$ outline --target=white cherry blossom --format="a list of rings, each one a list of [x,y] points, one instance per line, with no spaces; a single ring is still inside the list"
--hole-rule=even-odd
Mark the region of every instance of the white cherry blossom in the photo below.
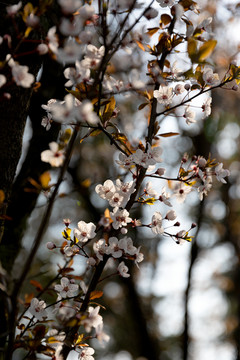
[[[35,80],[35,79],[34,75],[28,72],[29,68],[28,66],[18,65],[20,64],[14,64],[16,65],[12,66],[12,75],[15,82],[18,86],[23,86],[21,87],[27,88],[31,87],[31,86]]]
[[[166,219],[170,221],[171,221],[175,220],[177,216],[176,215],[175,211],[173,210],[169,210],[166,215],[165,218]]]
[[[64,152],[63,150],[59,150],[59,145],[55,142],[50,142],[49,145],[50,150],[46,150],[41,153],[41,160],[44,162],[50,163],[50,165],[54,167],[58,167],[62,165],[64,161],[65,157]]]
[[[22,6],[22,1],[21,1],[16,4],[9,6],[6,7],[7,14],[10,16],[14,16],[20,9]]]
[[[79,17],[74,17],[74,20],[72,21],[66,18],[63,18],[61,21],[59,28],[60,32],[65,36],[77,36],[80,32],[82,28],[82,22],[81,22]]]
[[[63,48],[59,48],[57,52],[57,58],[59,62],[66,64],[73,63],[80,58],[82,51],[82,45],[81,45],[77,43],[73,40],[71,39],[65,43]]]
[[[106,180],[103,185],[99,184],[95,187],[95,190],[98,195],[103,199],[111,199],[114,194],[116,191],[116,189],[114,183],[110,180]]]
[[[110,255],[115,258],[119,258],[122,257],[123,253],[119,246],[119,242],[117,238],[115,237],[110,237],[108,243],[108,247],[106,251],[107,254]]]
[[[121,195],[117,192],[115,192],[113,196],[111,196],[113,197],[109,199],[109,204],[113,207],[122,207],[123,201],[124,199],[122,195]]]
[[[116,182],[116,191],[120,193],[119,194],[123,196],[122,208],[123,207],[124,207],[126,203],[129,199],[132,193],[133,193],[136,191],[135,188],[135,181],[127,182],[125,183],[123,182],[119,179],[117,179]]]
[[[124,262],[121,262],[118,266],[117,271],[118,269],[119,274],[123,277],[127,278],[130,277],[130,274],[128,274],[128,270],[129,270],[127,266],[126,266]]]
[[[51,51],[55,54],[57,53],[59,45],[58,40],[56,33],[56,26],[54,26],[50,28],[47,34],[48,46]]]
[[[98,48],[91,44],[89,44],[88,46],[87,44],[87,49],[86,54],[84,58],[81,63],[82,63],[82,66],[92,69],[96,69],[100,63],[105,51],[105,50],[104,46],[102,46],[99,48]]]
[[[211,113],[211,108],[212,98],[210,97],[208,97],[206,101],[203,103],[202,108],[203,114],[203,118],[204,118],[208,117]]]
[[[60,282],[61,284],[62,285],[56,284],[54,288],[59,294],[62,298],[65,298],[74,296],[77,294],[79,287],[77,284],[72,284],[67,277],[63,277]]]
[[[85,221],[81,221],[79,222],[78,223],[78,229],[74,229],[74,235],[80,242],[84,243],[88,241],[90,239],[94,238],[96,235],[95,231],[96,227],[92,222],[88,223],[83,222]]]
[[[137,253],[137,249],[134,245],[133,247],[133,242],[131,238],[129,237],[125,237],[121,239],[120,239],[118,244],[119,248],[123,250],[125,254],[131,255],[135,255]]]
[[[81,360],[94,360],[94,357],[92,355],[94,354],[95,350],[93,348],[89,347],[84,347],[83,349],[82,347],[81,353],[80,353],[78,358]]]
[[[154,96],[160,104],[169,105],[172,101],[173,95],[173,90],[172,88],[165,85],[160,85],[159,90],[154,90],[154,93],[153,91]]]
[[[160,212],[155,212],[152,217],[151,228],[151,229],[154,234],[162,234],[164,232],[164,228],[162,226],[162,216]]]
[[[90,306],[88,310],[87,318],[83,319],[82,323],[84,326],[87,332],[90,332],[92,328],[96,328],[101,324],[103,323],[102,317],[103,316],[99,315],[100,306],[95,307]]]
[[[76,117],[78,121],[82,121],[86,122],[90,125],[96,125],[99,123],[99,119],[96,113],[94,112],[93,105],[90,100],[84,100],[76,109]]]
[[[1,74],[0,75],[0,87],[1,87],[5,84],[7,80],[5,75]]]
[[[203,72],[203,80],[205,81],[206,85],[212,86],[216,86],[217,85],[220,83],[219,75],[217,73],[213,73],[213,70],[211,69],[212,68],[206,67]]]
[[[158,194],[156,190],[152,188],[152,182],[150,181],[148,182],[147,183],[144,190],[145,194],[151,197],[155,198],[159,195]]]
[[[124,86],[123,81],[115,79],[114,77],[107,75],[105,75],[104,78],[103,85],[104,89],[110,92],[115,91],[119,91],[124,88]]]
[[[93,244],[93,249],[98,259],[101,261],[103,260],[103,257],[106,253],[107,249],[107,245],[105,239],[101,239],[99,240]]]
[[[223,169],[223,163],[219,163],[215,168],[214,171],[215,169],[215,174],[217,178],[217,180],[223,183],[227,183],[225,179],[224,179],[225,177],[230,175],[230,171],[226,169]]]
[[[185,112],[183,116],[186,120],[186,122],[189,126],[191,123],[195,123],[196,122],[195,117],[195,112],[190,109],[190,105],[187,105],[185,111]]]
[[[177,199],[177,200],[179,203],[183,203],[185,201],[187,194],[191,192],[192,191],[192,187],[190,186],[188,186],[182,183],[177,183],[175,186],[174,190],[174,194]]]
[[[37,320],[41,321],[45,319],[43,318],[47,318],[46,304],[45,301],[37,299],[38,298],[33,298],[31,301],[29,309],[30,313],[37,318]]]
[[[139,267],[138,264],[139,263],[143,261],[144,257],[143,253],[140,252],[141,247],[140,246],[137,250],[137,251],[134,255],[135,258],[134,263],[135,263],[137,267]]]
[[[110,340],[110,336],[106,334],[103,330],[103,324],[104,323],[100,324],[96,327],[96,337],[100,343],[104,345],[104,343],[108,342]]]
[[[113,221],[112,225],[115,230],[116,228],[116,230],[124,226],[127,226],[127,223],[129,223],[133,220],[129,217],[129,213],[126,209],[120,210],[119,208],[115,208],[114,207],[113,212],[110,213],[110,215]]]
[[[54,120],[57,121],[64,123],[70,123],[74,121],[75,120],[76,110],[76,100],[73,95],[69,94],[68,94],[64,97],[64,101],[56,101],[50,104],[49,109]]]
[[[79,10],[80,17],[84,20],[87,20],[92,18],[95,13],[95,11],[94,7],[88,4],[86,4],[82,6]]]
[[[174,89],[174,91],[175,95],[179,95],[183,93],[185,90],[184,85],[182,84],[177,84]]]
[[[137,150],[132,156],[133,161],[138,165],[143,166],[141,167],[147,168],[150,166],[162,161],[161,157],[160,156],[162,152],[162,150],[160,147],[156,147],[152,149],[150,145],[149,144],[147,151],[147,152],[142,151],[144,150],[138,149]]]
[[[88,81],[90,78],[90,69],[83,67],[80,61],[77,60],[75,63],[75,69],[74,67],[66,68],[64,71],[64,77],[65,75],[66,79],[70,79],[65,83],[65,86],[69,87],[70,86],[75,86],[82,81]]]
[[[212,187],[212,176],[208,176],[203,180],[203,184],[199,186],[197,190],[198,190],[199,194],[199,198],[202,202],[204,196],[208,195],[208,193]]]
[[[130,169],[134,164],[134,159],[133,155],[127,156],[125,154],[121,153],[119,155],[119,160],[116,160],[116,163],[121,166],[122,166],[127,169]]]
[[[162,190],[162,192],[160,196],[159,197],[159,201],[164,203],[166,205],[170,207],[172,207],[172,205],[169,200],[171,196],[169,195],[171,194],[166,192],[166,187],[163,187]]]

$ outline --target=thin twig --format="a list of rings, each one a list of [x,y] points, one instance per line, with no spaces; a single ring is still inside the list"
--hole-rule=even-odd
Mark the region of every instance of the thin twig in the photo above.
[[[12,312],[10,316],[9,323],[9,330],[10,328],[8,347],[7,349],[6,360],[10,360],[12,356],[14,340],[15,328],[17,308],[17,298],[20,291],[22,287],[24,281],[31,267],[34,258],[39,247],[48,224],[52,211],[53,207],[59,188],[61,184],[70,161],[75,141],[77,137],[79,131],[79,127],[77,125],[74,129],[72,136],[70,140],[63,165],[60,171],[59,177],[53,192],[50,199],[46,210],[33,243],[32,249],[24,265],[24,267],[20,276],[17,280],[13,289],[11,297],[12,305]]]

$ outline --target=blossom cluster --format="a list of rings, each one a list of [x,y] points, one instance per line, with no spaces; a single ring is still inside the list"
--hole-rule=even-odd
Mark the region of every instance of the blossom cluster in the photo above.
[[[119,240],[115,237],[110,237],[107,243],[105,239],[99,239],[93,246],[96,256],[99,260],[103,260],[103,256],[106,254],[111,256],[115,259],[122,258],[133,259],[136,265],[143,260],[143,255],[140,251],[140,247],[138,248],[135,247],[131,238],[129,237],[125,237]],[[124,277],[128,277],[131,275],[125,274],[126,268],[125,266],[123,271],[120,270],[123,268],[123,263],[120,263],[118,270],[120,274]]]
[[[99,119],[96,114],[93,110],[93,104],[89,100],[85,100],[81,102],[72,95],[68,93],[65,97],[63,101],[58,101],[54,99],[49,100],[47,105],[41,105],[47,112],[47,117],[49,121],[54,120],[61,123],[68,124],[72,124],[76,122],[85,122],[91,125],[97,125]]]
[[[96,194],[97,193],[102,199],[106,199],[109,203],[110,206],[120,208],[118,207],[124,208],[131,195],[131,194],[135,192],[135,181],[128,182],[124,183],[119,179],[117,179],[115,185],[114,184],[111,180],[106,180],[103,185],[100,184],[95,187]]]
[[[186,20],[186,11],[199,12],[198,3],[188,0],[184,6],[173,0],[156,0],[162,9],[169,7],[170,11],[158,27],[134,29],[144,16],[147,22],[158,16],[158,9],[133,0],[98,2],[97,6],[78,0],[58,0],[61,14],[59,24],[49,28],[45,39],[39,40],[33,54],[50,56],[64,66],[65,86],[69,88],[63,100],[51,99],[41,107],[46,113],[41,124],[49,130],[53,122],[70,127],[78,134],[79,128],[84,133],[81,142],[91,136],[106,135],[111,144],[121,152],[116,162],[121,169],[121,179],[107,180],[95,186],[95,191],[101,199],[106,200],[112,209],[106,209],[100,220],[96,223],[80,220],[72,231],[69,227],[71,221],[65,218],[64,242],[60,245],[48,241],[47,248],[51,251],[59,248],[66,265],[59,267],[58,274],[49,286],[42,290],[40,296],[29,299],[26,308],[33,317],[25,327],[23,323],[19,339],[23,338],[26,331],[34,338],[34,325],[51,321],[52,329],[45,332],[41,339],[36,341],[36,349],[26,346],[30,355],[38,351],[40,342],[47,354],[53,358],[61,358],[62,347],[69,345],[64,342],[69,328],[84,327],[86,334],[75,333],[72,339],[71,349],[77,350],[80,360],[93,360],[94,349],[87,344],[89,338],[96,338],[102,343],[110,338],[103,332],[103,319],[98,305],[94,307],[92,300],[103,295],[95,289],[107,263],[112,263],[116,270],[112,275],[119,275],[125,278],[130,277],[128,262],[133,261],[136,266],[145,258],[137,241],[126,234],[138,227],[144,227],[154,237],[168,236],[180,245],[193,239],[188,233],[196,226],[192,224],[189,230],[174,230],[180,226],[174,207],[174,198],[182,204],[190,192],[196,188],[201,200],[211,189],[214,175],[220,183],[226,183],[225,178],[231,174],[223,165],[201,156],[193,156],[190,160],[184,154],[176,178],[166,176],[164,167],[155,168],[162,161],[163,146],[159,147],[159,136],[160,122],[157,117],[169,114],[183,117],[189,126],[196,122],[196,115],[192,108],[192,99],[226,83],[240,78],[240,69],[232,64],[221,82],[219,76],[205,61],[216,44],[209,37],[211,18],[207,18],[195,28],[190,20]],[[127,100],[131,93],[147,101],[139,106],[139,110],[147,106],[151,112],[146,117],[145,135],[130,142],[127,135],[118,129],[118,109],[116,103],[122,94]],[[0,89],[6,91],[9,79],[22,88],[32,88],[36,79],[27,66],[17,62],[16,58],[21,55],[10,51],[2,67],[8,70],[8,77],[0,73]],[[41,152],[41,160],[55,167],[63,166],[62,171],[67,168],[73,149],[68,141],[71,136],[71,131],[67,141],[51,141],[48,149]],[[27,31],[21,41],[27,41],[28,30],[38,29],[40,17],[37,7],[31,11],[29,4],[22,10],[22,1],[6,8],[7,15],[15,22],[17,16],[23,16]],[[176,61],[171,64],[164,56],[169,54],[180,44],[186,42],[191,65],[187,77],[184,69],[178,69]],[[148,224],[132,217],[132,205],[163,205],[172,208],[164,213],[160,208],[152,213]],[[136,49],[150,54],[152,59],[148,61],[148,80],[142,80],[133,56]],[[131,61],[124,71],[115,59],[118,50],[125,53]],[[207,96],[200,107],[203,119],[211,114],[211,97]],[[84,260],[85,272],[75,276],[73,262],[81,256]],[[185,20],[186,34],[172,30],[176,20]],[[156,190],[148,177],[164,182],[164,187]],[[132,25],[132,13],[135,8],[139,12],[144,9],[141,16]],[[53,294],[54,300],[50,305],[40,298],[48,293]],[[150,40],[154,33],[158,33],[158,43],[152,46]],[[10,37],[0,38],[0,44]],[[194,32],[202,34],[197,40]],[[47,308],[51,306],[54,310],[50,313]],[[109,27],[112,22],[114,31]],[[88,280],[90,271],[92,280]]]
[[[162,151],[161,147],[157,147],[153,148],[148,143],[147,146],[147,151],[143,151],[142,149],[138,149],[132,154],[128,156],[122,153],[119,154],[119,160],[115,161],[118,162],[116,163],[128,169],[132,167],[134,165],[138,165],[142,167],[147,168],[161,162],[162,161],[161,157]]]

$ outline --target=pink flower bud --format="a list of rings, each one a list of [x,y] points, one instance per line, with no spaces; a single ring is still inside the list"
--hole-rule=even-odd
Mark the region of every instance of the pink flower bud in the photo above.
[[[128,230],[125,228],[121,228],[120,232],[124,235],[127,234]]]
[[[37,50],[40,55],[44,55],[44,54],[48,53],[48,46],[46,44],[42,43],[37,46]]]
[[[9,93],[5,93],[3,94],[4,98],[6,98],[8,100],[12,99],[11,98],[11,94]]]
[[[163,168],[158,168],[156,172],[154,173],[160,176],[164,175],[165,171],[165,169]]]
[[[56,248],[56,245],[52,242],[48,242],[46,245],[49,250],[52,250]]]
[[[158,12],[157,10],[153,8],[149,8],[144,14],[145,17],[149,20],[154,18],[158,16]]]
[[[40,21],[38,16],[35,15],[31,13],[27,18],[26,21],[27,26],[34,28],[38,26]]]
[[[64,223],[66,227],[70,227],[69,226],[71,222],[72,221],[68,218],[64,219],[63,218],[63,223]]]

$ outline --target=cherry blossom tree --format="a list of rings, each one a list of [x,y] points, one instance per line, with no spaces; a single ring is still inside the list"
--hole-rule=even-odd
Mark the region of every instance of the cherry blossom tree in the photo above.
[[[104,304],[100,303],[103,294],[98,285],[108,278],[120,277],[130,279],[134,268],[138,270],[144,260],[144,246],[139,246],[135,234],[142,229],[151,236],[165,237],[178,244],[191,245],[196,224],[184,225],[179,221],[175,203],[184,204],[187,197],[195,192],[201,202],[211,191],[214,179],[225,184],[230,173],[221,162],[209,156],[183,154],[174,175],[168,173],[168,160],[164,155],[163,141],[182,136],[180,132],[171,130],[162,132],[161,123],[172,117],[190,127],[211,115],[211,92],[224,88],[235,91],[240,79],[240,68],[233,60],[228,66],[222,79],[215,70],[211,57],[217,44],[209,28],[211,21],[206,19],[199,23],[197,18],[201,12],[197,2],[182,0],[178,2],[157,0],[144,3],[134,0],[117,1],[101,0],[96,1],[60,0],[59,1],[21,2],[7,6],[2,4],[0,81],[1,99],[1,115],[0,155],[1,171],[0,176],[1,266],[0,270],[1,332],[0,344],[3,358],[11,359],[15,351],[21,350],[24,358],[36,358],[40,354],[53,359],[67,359],[71,351],[80,359],[93,359],[97,350],[93,348],[92,340],[97,339],[102,345],[110,339],[104,327]],[[103,167],[108,155],[110,159],[111,176],[100,182],[93,177],[80,184],[85,192],[89,191],[103,210],[99,215],[93,200],[88,202],[85,210],[96,212],[95,220],[88,221],[89,216],[78,219],[75,227],[71,225],[72,219],[64,218],[64,227],[58,241],[46,241],[45,236],[56,200],[60,197],[60,189],[71,170],[70,164],[85,145],[90,145],[93,159],[98,156],[97,139],[103,139],[109,148],[101,160]],[[48,251],[60,256],[62,262],[55,274],[45,286],[32,277],[31,282],[36,290],[35,294],[25,294],[25,301],[21,300],[36,254],[45,241]],[[35,207],[40,194],[44,199],[44,211],[28,252],[22,261],[17,274],[13,273],[28,215]],[[23,132],[28,114],[32,120],[33,140],[23,166],[15,179],[15,175],[22,148]],[[131,125],[125,124],[121,118],[127,110],[127,100],[135,107],[135,113],[141,116],[141,127],[134,118]],[[139,207],[151,212],[149,220],[137,214]],[[79,261],[85,269],[78,273]],[[38,115],[34,111],[34,106],[38,106]],[[87,174],[90,163],[85,163]],[[152,356],[146,352],[139,355]],[[21,215],[21,205],[25,209]],[[26,168],[35,170],[29,173]]]

